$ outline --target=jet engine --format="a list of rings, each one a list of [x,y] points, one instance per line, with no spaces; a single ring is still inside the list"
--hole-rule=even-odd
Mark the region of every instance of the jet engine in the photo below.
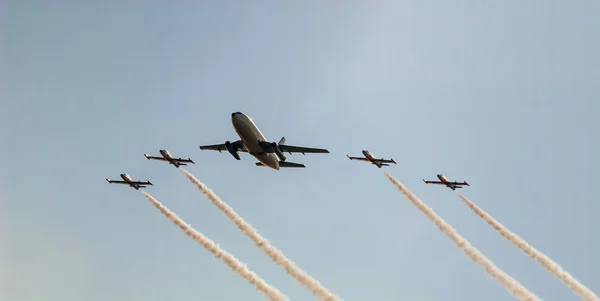
[[[273,142],[274,143],[271,143],[272,148],[277,156],[279,157],[281,161],[285,161],[286,159],[285,155],[281,151],[277,143]]]
[[[227,149],[235,159],[240,160],[240,157],[238,152],[236,148],[234,148],[234,147],[230,141],[226,141],[225,144],[225,145]]]

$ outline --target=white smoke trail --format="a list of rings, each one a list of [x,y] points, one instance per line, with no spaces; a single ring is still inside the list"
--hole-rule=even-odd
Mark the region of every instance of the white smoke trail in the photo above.
[[[216,206],[244,233],[267,255],[276,263],[285,269],[287,273],[295,278],[300,284],[305,286],[316,296],[322,300],[332,301],[340,299],[328,291],[321,283],[314,279],[298,267],[279,250],[274,247],[265,239],[249,224],[242,218],[228,205],[221,200],[215,193],[186,170],[182,169],[185,174],[212,203]]]
[[[410,201],[434,222],[439,229],[443,232],[476,263],[485,269],[486,273],[498,281],[518,299],[530,301],[535,300],[541,300],[536,296],[530,292],[517,281],[502,271],[483,254],[457,233],[455,229],[446,222],[440,217],[429,207],[425,204],[408,189],[386,172],[384,173]]]
[[[193,239],[213,254],[216,258],[220,259],[228,265],[232,270],[252,284],[260,292],[267,296],[270,300],[277,301],[284,301],[289,299],[280,292],[280,291],[266,283],[266,282],[253,272],[251,271],[242,263],[232,255],[219,247],[214,242],[197,231],[158,201],[144,191],[141,191],[146,198],[162,213],[185,232],[186,235]]]
[[[459,197],[478,215],[491,226],[495,229],[504,237],[524,252],[530,257],[545,267],[546,270],[561,280],[566,285],[584,300],[589,301],[600,301],[600,299],[588,288],[579,282],[572,276],[544,254],[531,246],[524,240],[509,230],[484,211],[467,198],[460,194]]]

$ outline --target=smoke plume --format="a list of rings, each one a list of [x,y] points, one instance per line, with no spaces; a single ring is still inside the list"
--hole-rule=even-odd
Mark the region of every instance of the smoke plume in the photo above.
[[[244,278],[254,286],[260,292],[267,296],[270,300],[277,301],[284,301],[289,299],[275,288],[267,284],[266,282],[253,272],[249,270],[246,266],[229,253],[223,250],[211,240],[194,229],[162,204],[147,193],[143,191],[141,191],[146,198],[162,213],[180,228],[184,231],[186,235],[193,239],[214,255],[216,258],[220,259],[224,262],[236,273]]]
[[[486,222],[495,229],[504,237],[524,252],[530,257],[542,265],[546,270],[559,279],[573,291],[579,295],[583,300],[590,301],[600,301],[600,300],[592,291],[582,284],[580,283],[572,276],[544,254],[531,246],[524,240],[509,230],[484,211],[467,198],[459,194],[459,196],[466,204],[469,207]]]
[[[285,269],[288,274],[292,276],[302,285],[306,287],[316,296],[322,300],[331,301],[339,300],[339,298],[327,290],[321,283],[314,279],[298,267],[279,250],[274,247],[265,239],[249,224],[242,218],[228,205],[221,200],[215,193],[186,170],[182,169],[185,174],[211,202],[217,207],[244,233],[267,255],[277,264]]]
[[[470,243],[457,233],[455,229],[446,222],[440,217],[436,213],[413,194],[410,190],[405,187],[393,177],[386,172],[385,174],[394,185],[421,211],[434,222],[439,229],[444,233],[477,264],[484,268],[487,274],[498,281],[517,298],[524,301],[541,300],[536,296],[530,292],[518,282],[514,279],[506,274],[491,262],[487,257],[474,247]]]

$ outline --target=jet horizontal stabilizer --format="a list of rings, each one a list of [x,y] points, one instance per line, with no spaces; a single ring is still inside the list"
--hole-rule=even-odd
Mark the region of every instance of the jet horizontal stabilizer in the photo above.
[[[305,165],[297,163],[290,162],[284,161],[280,161],[279,163],[280,167],[292,167],[301,168],[305,168]]]
[[[284,161],[280,161],[279,164],[280,167],[285,168],[305,168],[305,165],[297,163],[290,162]],[[254,163],[258,166],[265,166],[264,164],[260,162],[259,162]]]

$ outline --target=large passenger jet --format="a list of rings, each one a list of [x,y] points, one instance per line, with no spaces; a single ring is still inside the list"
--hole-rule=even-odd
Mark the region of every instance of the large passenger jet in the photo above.
[[[304,168],[305,165],[286,161],[285,152],[292,153],[330,153],[325,149],[311,148],[285,145],[285,138],[282,137],[279,143],[266,141],[267,140],[250,117],[241,112],[235,112],[231,114],[233,127],[240,138],[241,139],[233,142],[227,141],[223,144],[199,146],[201,150],[216,150],[220,152],[226,150],[236,159],[240,160],[239,152],[246,152],[255,157],[260,162],[254,163],[258,166],[265,166],[273,169],[278,170],[282,167],[295,167]]]

